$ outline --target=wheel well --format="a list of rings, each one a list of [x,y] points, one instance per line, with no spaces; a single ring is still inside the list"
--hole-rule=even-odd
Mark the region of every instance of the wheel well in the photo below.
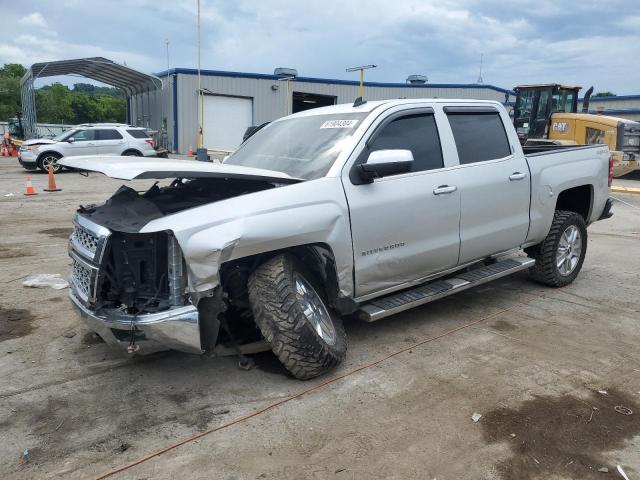
[[[579,214],[587,221],[591,213],[593,194],[593,189],[591,185],[581,185],[583,186],[574,187],[563,191],[559,194],[556,205],[556,210],[568,210]]]
[[[122,153],[123,156],[128,154],[129,153],[134,153],[137,155],[142,156],[142,153],[138,150],[134,148],[130,148],[126,150]]]
[[[267,252],[227,262],[220,267],[220,278],[223,289],[227,295],[230,304],[242,309],[250,308],[248,304],[248,298],[246,294],[249,275],[260,265],[270,258],[283,253],[288,253],[294,255],[321,280],[330,305],[342,312],[355,309],[347,305],[348,301],[339,296],[339,287],[334,254],[327,244],[319,243],[299,246]]]
[[[63,157],[59,152],[53,151],[45,151],[38,156],[36,163],[40,164],[39,163],[44,156],[53,154],[54,155],[59,159]]]

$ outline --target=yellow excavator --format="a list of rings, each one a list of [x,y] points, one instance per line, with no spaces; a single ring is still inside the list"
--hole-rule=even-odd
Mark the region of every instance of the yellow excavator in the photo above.
[[[559,146],[569,146],[591,144],[607,144],[612,154],[614,161],[614,177],[622,176],[634,170],[640,170],[640,122],[612,116],[588,113],[590,97],[594,87],[588,89],[583,100],[582,113],[577,113],[579,86],[556,84],[535,84],[515,86],[516,100],[514,108],[514,124],[521,142],[524,146],[534,146],[553,149]]]

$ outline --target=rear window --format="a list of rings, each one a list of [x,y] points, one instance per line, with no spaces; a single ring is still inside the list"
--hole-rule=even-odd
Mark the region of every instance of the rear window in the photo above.
[[[148,135],[145,130],[138,130],[130,129],[126,131],[126,132],[134,138],[141,139],[151,138]]]
[[[498,112],[484,113],[456,112],[447,114],[453,133],[457,148],[460,164],[468,164],[502,158],[509,156],[511,151],[504,126]]]
[[[122,136],[117,130],[113,129],[100,129],[96,131],[96,135],[98,140],[118,140],[123,138]]]

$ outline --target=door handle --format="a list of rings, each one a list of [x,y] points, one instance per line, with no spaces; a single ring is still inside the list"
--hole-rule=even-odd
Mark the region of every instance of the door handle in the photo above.
[[[433,194],[436,195],[447,194],[455,192],[457,190],[457,186],[442,185],[440,186],[439,186],[433,190]]]
[[[509,180],[511,181],[515,181],[524,179],[526,176],[526,174],[525,173],[515,172],[513,174],[509,176]]]

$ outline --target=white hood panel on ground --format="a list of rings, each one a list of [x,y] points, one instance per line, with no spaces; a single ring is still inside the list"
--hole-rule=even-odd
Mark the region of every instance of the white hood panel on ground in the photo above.
[[[296,183],[303,180],[292,177],[282,172],[246,167],[188,160],[123,156],[124,157],[94,155],[63,158],[58,163],[66,167],[87,171],[92,171],[102,173],[112,178],[125,180],[142,179],[187,178],[234,178],[252,180],[271,181],[281,183]]]

